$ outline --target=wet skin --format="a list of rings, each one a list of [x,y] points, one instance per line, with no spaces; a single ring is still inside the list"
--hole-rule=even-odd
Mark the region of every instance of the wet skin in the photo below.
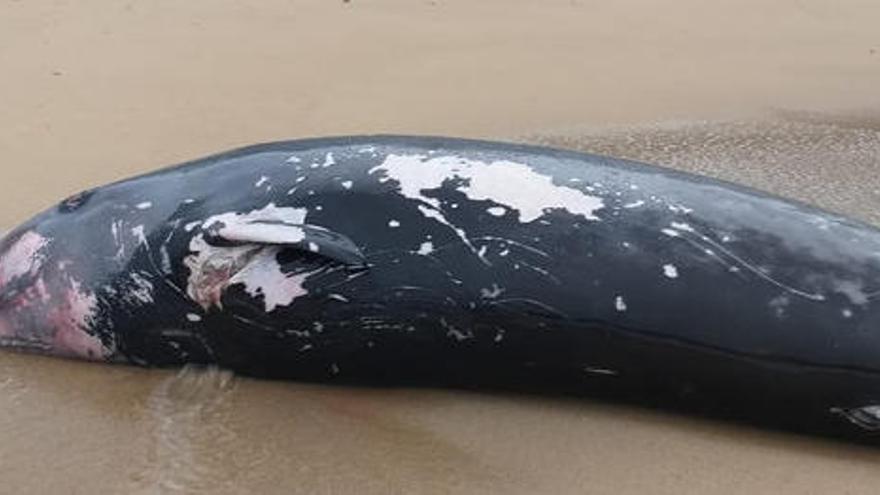
[[[787,427],[870,439],[880,422],[880,338],[876,331],[880,282],[880,233],[869,226],[809,207],[723,182],[616,159],[542,148],[450,139],[383,136],[295,141],[244,148],[84,192],[65,200],[9,233],[0,244],[0,339],[6,346],[63,356],[155,366],[214,364],[254,376],[302,380],[502,388],[611,396],[653,404],[667,404]]]

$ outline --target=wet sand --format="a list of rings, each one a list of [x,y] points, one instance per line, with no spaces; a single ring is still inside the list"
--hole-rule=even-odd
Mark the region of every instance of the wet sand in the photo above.
[[[344,2],[266,1],[248,9],[233,1],[119,3],[96,2],[0,2],[0,226],[9,226],[71,192],[131,174],[248,143],[309,136],[360,133],[438,134],[535,142],[643,160],[720,177],[806,201],[880,225],[880,35],[880,4],[866,1],[718,2],[584,1],[359,1]],[[154,371],[1,353],[0,364],[0,493],[875,493],[880,481],[880,450],[594,401],[441,391],[352,389],[240,379],[219,371]]]

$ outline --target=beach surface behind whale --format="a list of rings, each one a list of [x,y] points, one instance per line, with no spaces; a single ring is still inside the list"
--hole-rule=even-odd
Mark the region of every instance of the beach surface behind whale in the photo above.
[[[621,2],[575,1],[265,1],[249,6],[230,0],[134,3],[12,0],[0,4],[0,229],[10,227],[74,191],[250,143],[325,135],[392,133],[445,135],[533,143],[630,158],[735,181],[880,224],[880,3],[854,0]],[[627,494],[825,493],[874,494],[880,484],[880,450],[591,400],[452,391],[331,387],[244,379],[219,370],[153,370],[84,363],[4,352],[0,354],[0,493],[594,493]]]

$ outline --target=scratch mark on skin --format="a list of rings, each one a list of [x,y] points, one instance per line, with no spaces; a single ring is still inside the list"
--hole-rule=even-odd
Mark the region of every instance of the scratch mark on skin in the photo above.
[[[518,260],[519,264],[528,268],[537,273],[550,280],[554,283],[558,285],[563,285],[559,278],[551,274],[548,270],[541,268],[529,263],[522,260]]]
[[[856,426],[869,431],[876,431],[880,430],[880,406],[876,405],[870,405],[866,406],[849,408],[834,407],[830,408],[830,413],[841,415]]]
[[[152,202],[146,201],[147,202],[142,202],[135,205],[136,208],[140,210],[145,210],[150,208],[153,206]]]
[[[721,244],[716,242],[707,236],[700,233],[685,223],[680,223],[674,222],[670,225],[677,230],[667,229],[663,229],[664,233],[672,237],[682,237],[694,246],[712,256],[727,265],[725,261],[711,250],[708,250],[696,241],[683,236],[681,232],[692,234],[702,241],[726,255],[747,270],[762,279],[782,289],[806,299],[819,302],[825,301],[826,297],[822,294],[813,293],[795,288],[777,280],[734,253],[726,247]]]
[[[505,243],[521,248],[538,255],[548,259],[553,259],[550,255],[544,251],[526,244],[508,238],[496,236],[481,236],[474,239],[478,241],[482,240],[497,241]]]
[[[552,306],[530,298],[505,298],[485,302],[486,305],[491,306],[503,306],[509,303],[524,303],[532,305],[558,317],[564,319],[569,319],[569,316],[565,313]]]
[[[619,372],[611,369],[599,367],[594,367],[588,366],[583,368],[584,372],[591,374],[609,376],[618,376]]]

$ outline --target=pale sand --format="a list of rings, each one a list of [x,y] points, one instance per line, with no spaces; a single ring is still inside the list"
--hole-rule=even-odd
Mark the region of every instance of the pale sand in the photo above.
[[[880,34],[880,3],[869,1],[715,2],[595,1],[262,1],[250,9],[231,1],[93,2],[6,1],[0,4],[0,225],[9,226],[73,191],[137,172],[247,143],[316,135],[389,132],[515,139],[609,153],[720,176],[812,202],[880,224]],[[876,493],[880,482],[880,451],[590,401],[433,391],[357,390],[233,379],[222,373],[172,373],[5,354],[0,356],[0,493],[730,493]]]

